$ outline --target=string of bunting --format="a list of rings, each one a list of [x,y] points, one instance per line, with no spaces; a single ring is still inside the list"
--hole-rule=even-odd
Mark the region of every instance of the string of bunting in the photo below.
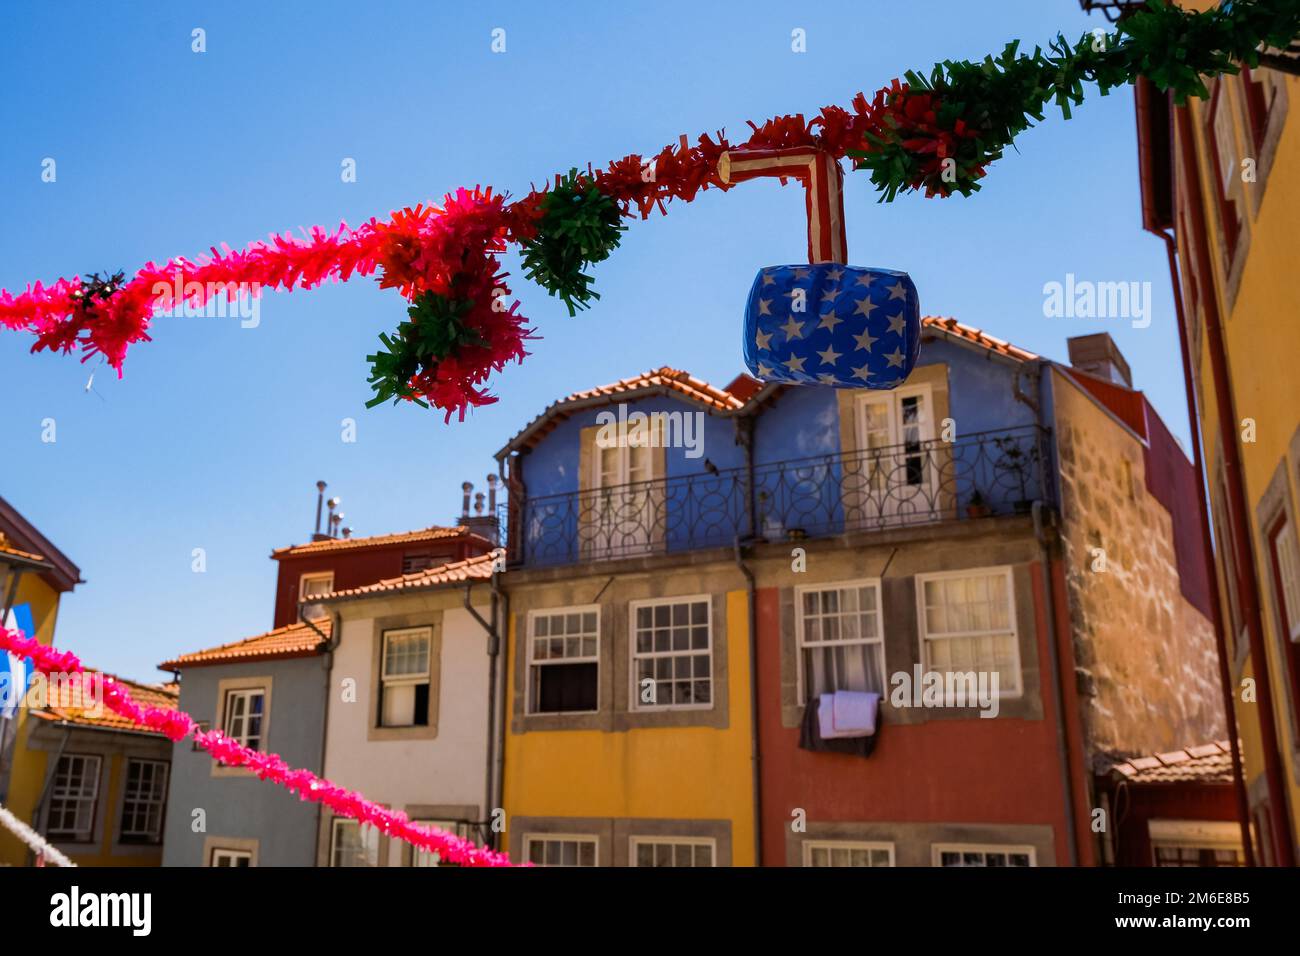
[[[1232,0],[1205,12],[1185,11],[1162,0],[1149,0],[1146,8],[1121,20],[1111,34],[1100,30],[1072,43],[1061,36],[1028,54],[1015,43],[980,61],[947,60],[925,74],[910,71],[869,98],[859,92],[848,108],[828,105],[809,121],[802,114],[779,116],[755,126],[744,144],[730,144],[722,131],[688,142],[686,135],[652,156],[631,154],[600,169],[572,170],[512,203],[489,188],[459,189],[438,206],[420,205],[350,228],[313,227],[301,238],[281,234],[237,251],[223,245],[195,261],[177,257],[160,266],[151,261],[129,278],[122,272],[37,283],[18,293],[0,292],[0,326],[35,334],[34,350],[81,351],[84,361],[100,354],[120,376],[128,347],[147,340],[154,311],[248,290],[290,290],[379,273],[380,287],[397,289],[408,302],[407,317],[369,358],[374,405],[392,400],[435,407],[462,420],[467,409],[497,400],[485,390],[488,377],[527,356],[526,342],[535,336],[501,273],[499,257],[511,242],[520,247],[525,276],[564,302],[571,316],[599,298],[587,270],[617,249],[626,217],[665,213],[671,200],[690,202],[704,189],[730,189],[718,176],[717,159],[727,149],[814,147],[867,173],[884,202],[911,190],[938,197],[977,192],[988,167],[1054,103],[1067,120],[1091,83],[1102,95],[1143,75],[1179,102],[1208,95],[1203,79],[1258,65],[1262,50],[1286,47],[1300,31],[1300,0]]]
[[[412,823],[405,813],[382,806],[303,769],[293,769],[280,756],[253,750],[215,729],[203,732],[189,715],[182,711],[142,705],[135,701],[126,687],[108,675],[102,675],[102,704],[110,710],[144,728],[162,734],[175,743],[192,735],[196,743],[225,766],[249,768],[260,779],[270,781],[297,795],[301,800],[322,803],[336,814],[376,828],[385,835],[406,842],[419,849],[439,854],[440,861],[474,867],[511,866],[507,855],[476,846],[472,842],[437,828]],[[8,651],[31,660],[39,672],[65,674],[82,680],[85,699],[92,699],[95,689],[78,658],[70,652],[60,652],[18,632],[0,626],[0,652]]]

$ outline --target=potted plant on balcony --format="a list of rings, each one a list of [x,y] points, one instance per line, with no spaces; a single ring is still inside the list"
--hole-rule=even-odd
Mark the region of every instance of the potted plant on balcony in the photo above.
[[[1032,509],[1032,503],[1029,487],[1031,478],[1036,474],[1039,457],[1038,447],[1032,445],[1026,450],[1016,436],[994,437],[994,442],[1000,454],[995,464],[995,469],[1010,476],[1019,492],[1019,497],[1012,502],[1016,514],[1026,514]]]
[[[973,518],[985,517],[991,514],[992,510],[984,496],[981,490],[977,486],[974,490],[968,500],[966,511],[968,517]]]

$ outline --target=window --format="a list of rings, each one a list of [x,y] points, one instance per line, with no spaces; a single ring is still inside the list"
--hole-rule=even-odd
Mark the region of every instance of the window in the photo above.
[[[885,684],[880,586],[877,580],[822,587],[800,587],[796,593],[801,699],[805,704],[822,694],[840,690],[883,692]]]
[[[265,703],[266,697],[265,690],[261,688],[227,690],[222,726],[224,733],[248,748],[260,751],[264,746]]]
[[[331,867],[379,867],[379,832],[376,828],[368,826],[362,827],[358,821],[347,819],[332,820],[330,863]]]
[[[530,616],[530,668],[529,713],[571,713],[592,712],[598,709],[598,653],[599,608],[590,607],[537,612]]]
[[[161,761],[137,759],[128,760],[121,826],[121,837],[124,842],[131,841],[155,843],[161,839],[163,816],[167,790],[168,764]]]
[[[833,840],[835,841],[803,841],[803,867],[894,867],[894,845],[890,843]]]
[[[985,672],[998,675],[998,696],[1018,695],[1021,690],[1018,644],[1010,568],[917,576],[917,584],[923,667],[928,672],[950,673]]]
[[[380,702],[380,726],[387,727],[427,726],[429,721],[430,661],[432,629],[428,627],[386,631],[383,638]]]
[[[1219,847],[1160,844],[1153,844],[1154,856],[1154,865],[1158,867],[1236,867],[1244,865],[1243,853],[1239,849]]]
[[[871,394],[862,397],[858,406],[857,422],[859,458],[856,466],[865,476],[861,506],[865,519],[906,516],[927,520],[934,511],[934,463],[931,459],[934,430],[931,390],[928,385],[901,388],[886,395]]]
[[[52,786],[46,830],[50,838],[78,842],[87,842],[92,840],[101,766],[101,757],[92,755],[64,755],[59,758]]]
[[[469,831],[470,827],[468,823],[460,821],[429,819],[413,820],[414,823],[440,829],[464,839],[470,839]],[[440,865],[439,853],[411,847],[410,866],[415,867],[436,867]],[[455,864],[444,864],[450,866]]]
[[[307,602],[313,597],[329,594],[333,589],[334,576],[332,572],[307,573],[301,576],[299,594],[300,602]],[[302,603],[300,613],[303,620],[319,620],[327,617],[327,612],[323,604],[317,603]]]
[[[1036,853],[1034,847],[1024,846],[987,846],[960,844],[941,844],[932,846],[932,865],[944,867],[1029,867],[1036,866]]]
[[[1238,203],[1232,194],[1236,191],[1240,173],[1231,109],[1227,97],[1222,94],[1226,88],[1223,81],[1214,82],[1205,130],[1215,175],[1211,176],[1223,229],[1224,249],[1227,261],[1226,272],[1231,270],[1242,226]]]
[[[209,865],[213,867],[252,867],[252,854],[248,851],[218,848],[213,848]]]
[[[551,867],[597,867],[597,841],[595,837],[587,836],[548,835],[542,836],[526,835],[524,840],[525,858],[533,865]]]
[[[712,707],[711,658],[711,603],[708,597],[632,603],[631,608],[633,627],[633,709],[638,710],[694,708]]]
[[[664,488],[654,483],[656,457],[663,446],[663,425],[657,420],[651,420],[648,431],[627,433],[603,440],[598,432],[592,454],[591,493],[588,497],[590,527],[585,533],[591,538],[588,549],[593,556],[613,557],[645,553],[662,533],[664,514]]]
[[[1262,70],[1257,74],[1243,66],[1239,77],[1244,90],[1252,144],[1256,152],[1256,159],[1259,160],[1259,152],[1263,150],[1269,125],[1270,116],[1276,97],[1278,88],[1273,81],[1269,70]]]
[[[716,848],[714,839],[664,838],[640,837],[632,836],[630,840],[630,857],[633,867],[715,867]]]
[[[1289,519],[1284,517],[1278,524],[1270,537],[1270,549],[1272,558],[1278,607],[1281,618],[1282,632],[1293,642],[1300,642],[1300,549],[1297,545],[1297,537]]]

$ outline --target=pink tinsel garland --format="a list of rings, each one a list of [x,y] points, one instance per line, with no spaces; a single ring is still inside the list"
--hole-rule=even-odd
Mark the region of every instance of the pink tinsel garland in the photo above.
[[[408,843],[421,850],[438,853],[441,860],[466,866],[512,866],[506,854],[477,847],[471,842],[444,831],[412,823],[404,813],[377,805],[359,794],[324,780],[307,770],[291,768],[281,757],[249,749],[217,730],[198,731],[192,718],[182,711],[139,705],[126,688],[107,675],[103,675],[103,703],[108,709],[175,742],[193,734],[196,742],[224,765],[249,767],[260,779],[272,781],[305,800],[322,803],[337,814],[377,828],[380,832]],[[0,626],[0,652],[9,651],[31,660],[40,672],[87,675],[79,659],[72,652],[61,652]]]

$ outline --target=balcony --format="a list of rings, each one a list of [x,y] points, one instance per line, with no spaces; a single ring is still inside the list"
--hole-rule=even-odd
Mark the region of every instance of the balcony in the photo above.
[[[513,501],[509,509],[508,559],[512,567],[540,567],[731,546],[734,540],[788,541],[957,520],[962,521],[1028,512],[1034,499],[1049,499],[1049,435],[1037,426],[973,434],[952,442],[936,440],[756,465],[752,470],[740,468]]]

